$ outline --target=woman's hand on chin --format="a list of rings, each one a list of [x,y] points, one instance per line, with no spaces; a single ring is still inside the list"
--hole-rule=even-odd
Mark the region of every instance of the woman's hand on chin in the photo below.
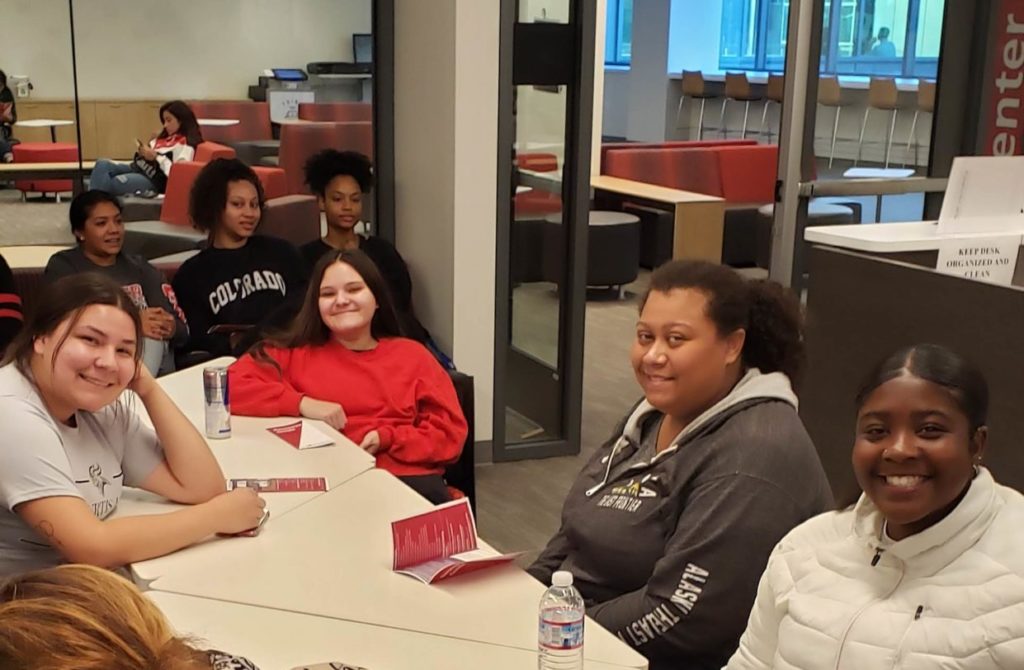
[[[136,393],[140,398],[144,399],[156,386],[156,381],[146,366],[140,360],[137,364],[136,373],[131,382],[129,383],[128,388]]]

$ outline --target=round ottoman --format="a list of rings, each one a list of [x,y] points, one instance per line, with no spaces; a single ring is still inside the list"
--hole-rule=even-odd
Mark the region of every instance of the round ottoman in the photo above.
[[[613,287],[618,289],[621,297],[623,293],[623,286],[636,280],[639,271],[640,249],[640,219],[635,215],[614,211],[590,211],[589,216],[588,243],[586,283],[588,287]],[[565,242],[561,214],[553,214],[546,217],[543,241],[544,277],[546,281],[560,283],[564,277],[565,259]]]
[[[53,143],[23,142],[13,147],[14,163],[37,163],[70,162],[79,160],[79,154],[77,145],[69,143]],[[21,179],[15,181],[15,187],[24,193],[32,192],[51,193],[72,192],[74,183],[69,179]]]

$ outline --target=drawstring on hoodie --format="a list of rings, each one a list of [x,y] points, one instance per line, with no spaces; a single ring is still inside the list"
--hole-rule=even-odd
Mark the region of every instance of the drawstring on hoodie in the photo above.
[[[871,561],[871,566],[874,567],[879,563],[881,556],[884,551],[884,549],[879,546],[876,550],[875,554]]]
[[[623,443],[631,444],[630,438],[626,436],[622,436],[615,444],[612,449],[611,453],[607,458],[607,463],[604,476],[600,482],[585,491],[585,496],[590,497],[603,487],[608,481],[614,458]]]

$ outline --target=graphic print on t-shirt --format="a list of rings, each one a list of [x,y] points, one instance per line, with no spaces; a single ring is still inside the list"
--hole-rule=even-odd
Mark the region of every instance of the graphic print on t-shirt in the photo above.
[[[122,285],[122,288],[139,310],[143,310],[148,308],[148,305],[141,284],[135,283]]]
[[[123,474],[116,460],[104,458],[106,467],[100,461],[94,461],[85,468],[85,477],[81,477],[80,465],[72,461],[72,467],[76,475],[75,484],[96,517],[100,519],[104,519],[116,510],[120,496],[123,483]]]
[[[285,279],[280,273],[268,270],[255,270],[218,285],[209,295],[208,299],[213,315],[217,314],[224,308],[234,302],[245,299],[256,292],[266,290],[277,291],[284,297],[287,290]]]

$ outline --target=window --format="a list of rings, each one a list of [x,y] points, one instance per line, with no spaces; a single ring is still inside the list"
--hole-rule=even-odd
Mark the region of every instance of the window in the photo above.
[[[945,0],[824,0],[821,64],[821,72],[829,74],[934,78],[936,74]],[[788,21],[789,0],[723,0],[722,31],[719,65],[723,70],[783,71],[784,67]]]
[[[606,50],[605,61],[606,65],[627,66],[631,63],[633,0],[607,0],[606,39]]]

